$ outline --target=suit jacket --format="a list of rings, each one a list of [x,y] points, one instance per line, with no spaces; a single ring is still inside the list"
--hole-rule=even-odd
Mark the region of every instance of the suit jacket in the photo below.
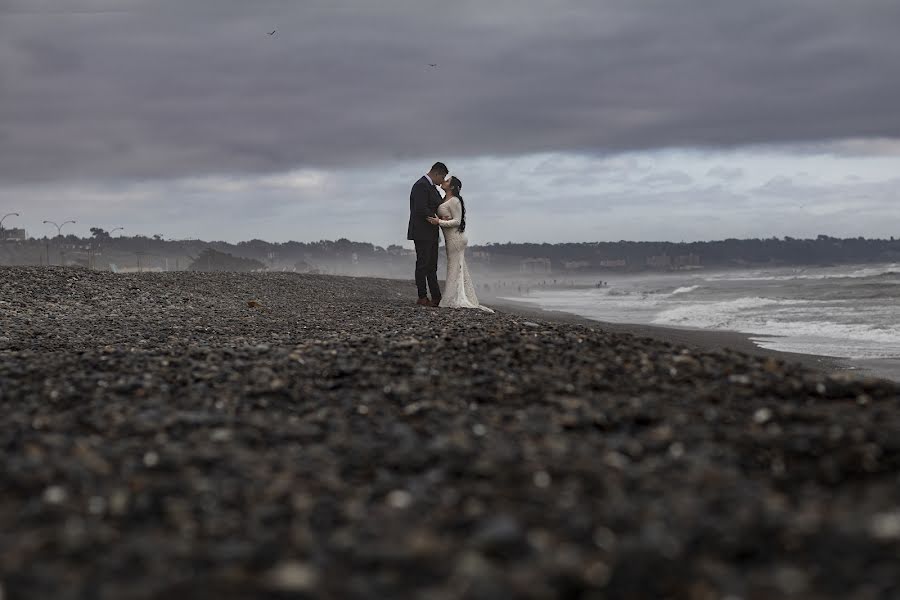
[[[430,224],[426,218],[435,215],[437,208],[443,200],[435,186],[430,183],[427,177],[423,176],[413,184],[410,194],[410,215],[407,240],[435,241],[439,239],[439,226]]]

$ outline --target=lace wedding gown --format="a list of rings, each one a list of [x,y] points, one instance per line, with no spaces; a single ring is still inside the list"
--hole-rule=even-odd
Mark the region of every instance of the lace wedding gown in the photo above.
[[[440,220],[440,226],[444,234],[447,259],[447,271],[445,289],[439,306],[454,308],[473,308],[493,313],[492,310],[479,304],[465,259],[465,252],[467,245],[467,238],[464,232],[459,231],[462,215],[462,208],[460,200],[455,197],[449,197],[436,209],[439,217],[450,217],[450,220]]]

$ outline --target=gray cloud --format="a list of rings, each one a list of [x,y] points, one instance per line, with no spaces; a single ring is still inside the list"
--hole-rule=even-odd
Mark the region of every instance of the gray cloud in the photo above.
[[[900,81],[893,75],[900,58],[900,5],[892,0],[765,0],[749,3],[712,3],[702,0],[608,0],[521,0],[444,2],[387,0],[376,3],[329,1],[145,0],[0,0],[0,183],[180,177],[214,173],[265,174],[300,168],[340,168],[416,159],[523,155],[538,152],[608,153],[666,147],[722,147],[900,136],[896,108],[900,95]]]
[[[776,236],[811,237],[821,234],[840,236],[897,236],[896,223],[900,222],[900,190],[895,159],[826,158],[794,155],[789,149],[776,154],[747,151],[705,154],[691,151],[644,152],[599,158],[566,154],[460,159],[454,167],[464,181],[469,239],[474,244],[509,241],[686,240]],[[238,241],[257,237],[275,241],[349,238],[386,245],[405,242],[409,187],[420,171],[419,160],[382,167],[312,170],[265,176],[221,176],[123,183],[108,182],[74,185],[58,183],[0,188],[0,212],[22,212],[5,225],[24,228],[36,237],[56,231],[40,221],[77,219],[66,231],[87,235],[90,227],[126,227],[125,233]],[[745,164],[747,173],[736,181],[723,181],[707,174],[714,167],[732,169]],[[668,174],[686,172],[693,182]]]
[[[744,170],[740,168],[732,168],[720,166],[717,166],[710,169],[707,173],[708,176],[725,181],[729,181],[738,179],[744,175]]]
[[[646,185],[651,187],[660,186],[684,186],[692,184],[694,179],[682,171],[667,171],[654,173],[643,178],[641,182]]]

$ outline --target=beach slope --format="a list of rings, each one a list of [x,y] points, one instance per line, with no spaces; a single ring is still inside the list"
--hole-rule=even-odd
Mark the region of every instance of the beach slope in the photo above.
[[[248,597],[441,598],[671,597],[678,598],[874,598],[900,595],[900,485],[900,388],[886,381],[832,375],[776,359],[724,349],[706,351],[588,326],[509,314],[418,308],[409,282],[290,274],[176,273],[118,275],[70,269],[0,268],[0,597],[235,598]]]

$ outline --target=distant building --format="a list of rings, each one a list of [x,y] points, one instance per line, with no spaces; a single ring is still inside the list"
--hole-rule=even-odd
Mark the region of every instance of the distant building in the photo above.
[[[586,261],[565,261],[563,264],[564,268],[569,271],[581,269],[589,267],[590,263]]]
[[[520,261],[520,272],[524,274],[546,274],[551,273],[552,268],[550,259],[544,258],[529,258]]]
[[[3,228],[0,232],[0,240],[5,241],[24,241],[27,239],[27,235],[25,229],[19,228]]]
[[[599,262],[600,267],[617,268],[627,267],[627,259],[604,259]]]
[[[672,259],[665,252],[664,254],[647,258],[646,263],[648,267],[655,268],[670,268],[672,264]]]
[[[685,269],[700,268],[701,264],[700,256],[692,253],[687,255],[682,255],[671,257],[664,252],[662,255],[652,256],[646,259],[646,265],[652,268],[678,270]]]
[[[700,256],[692,253],[687,255],[676,256],[673,261],[673,267],[676,269],[684,269],[697,268],[701,266]]]

